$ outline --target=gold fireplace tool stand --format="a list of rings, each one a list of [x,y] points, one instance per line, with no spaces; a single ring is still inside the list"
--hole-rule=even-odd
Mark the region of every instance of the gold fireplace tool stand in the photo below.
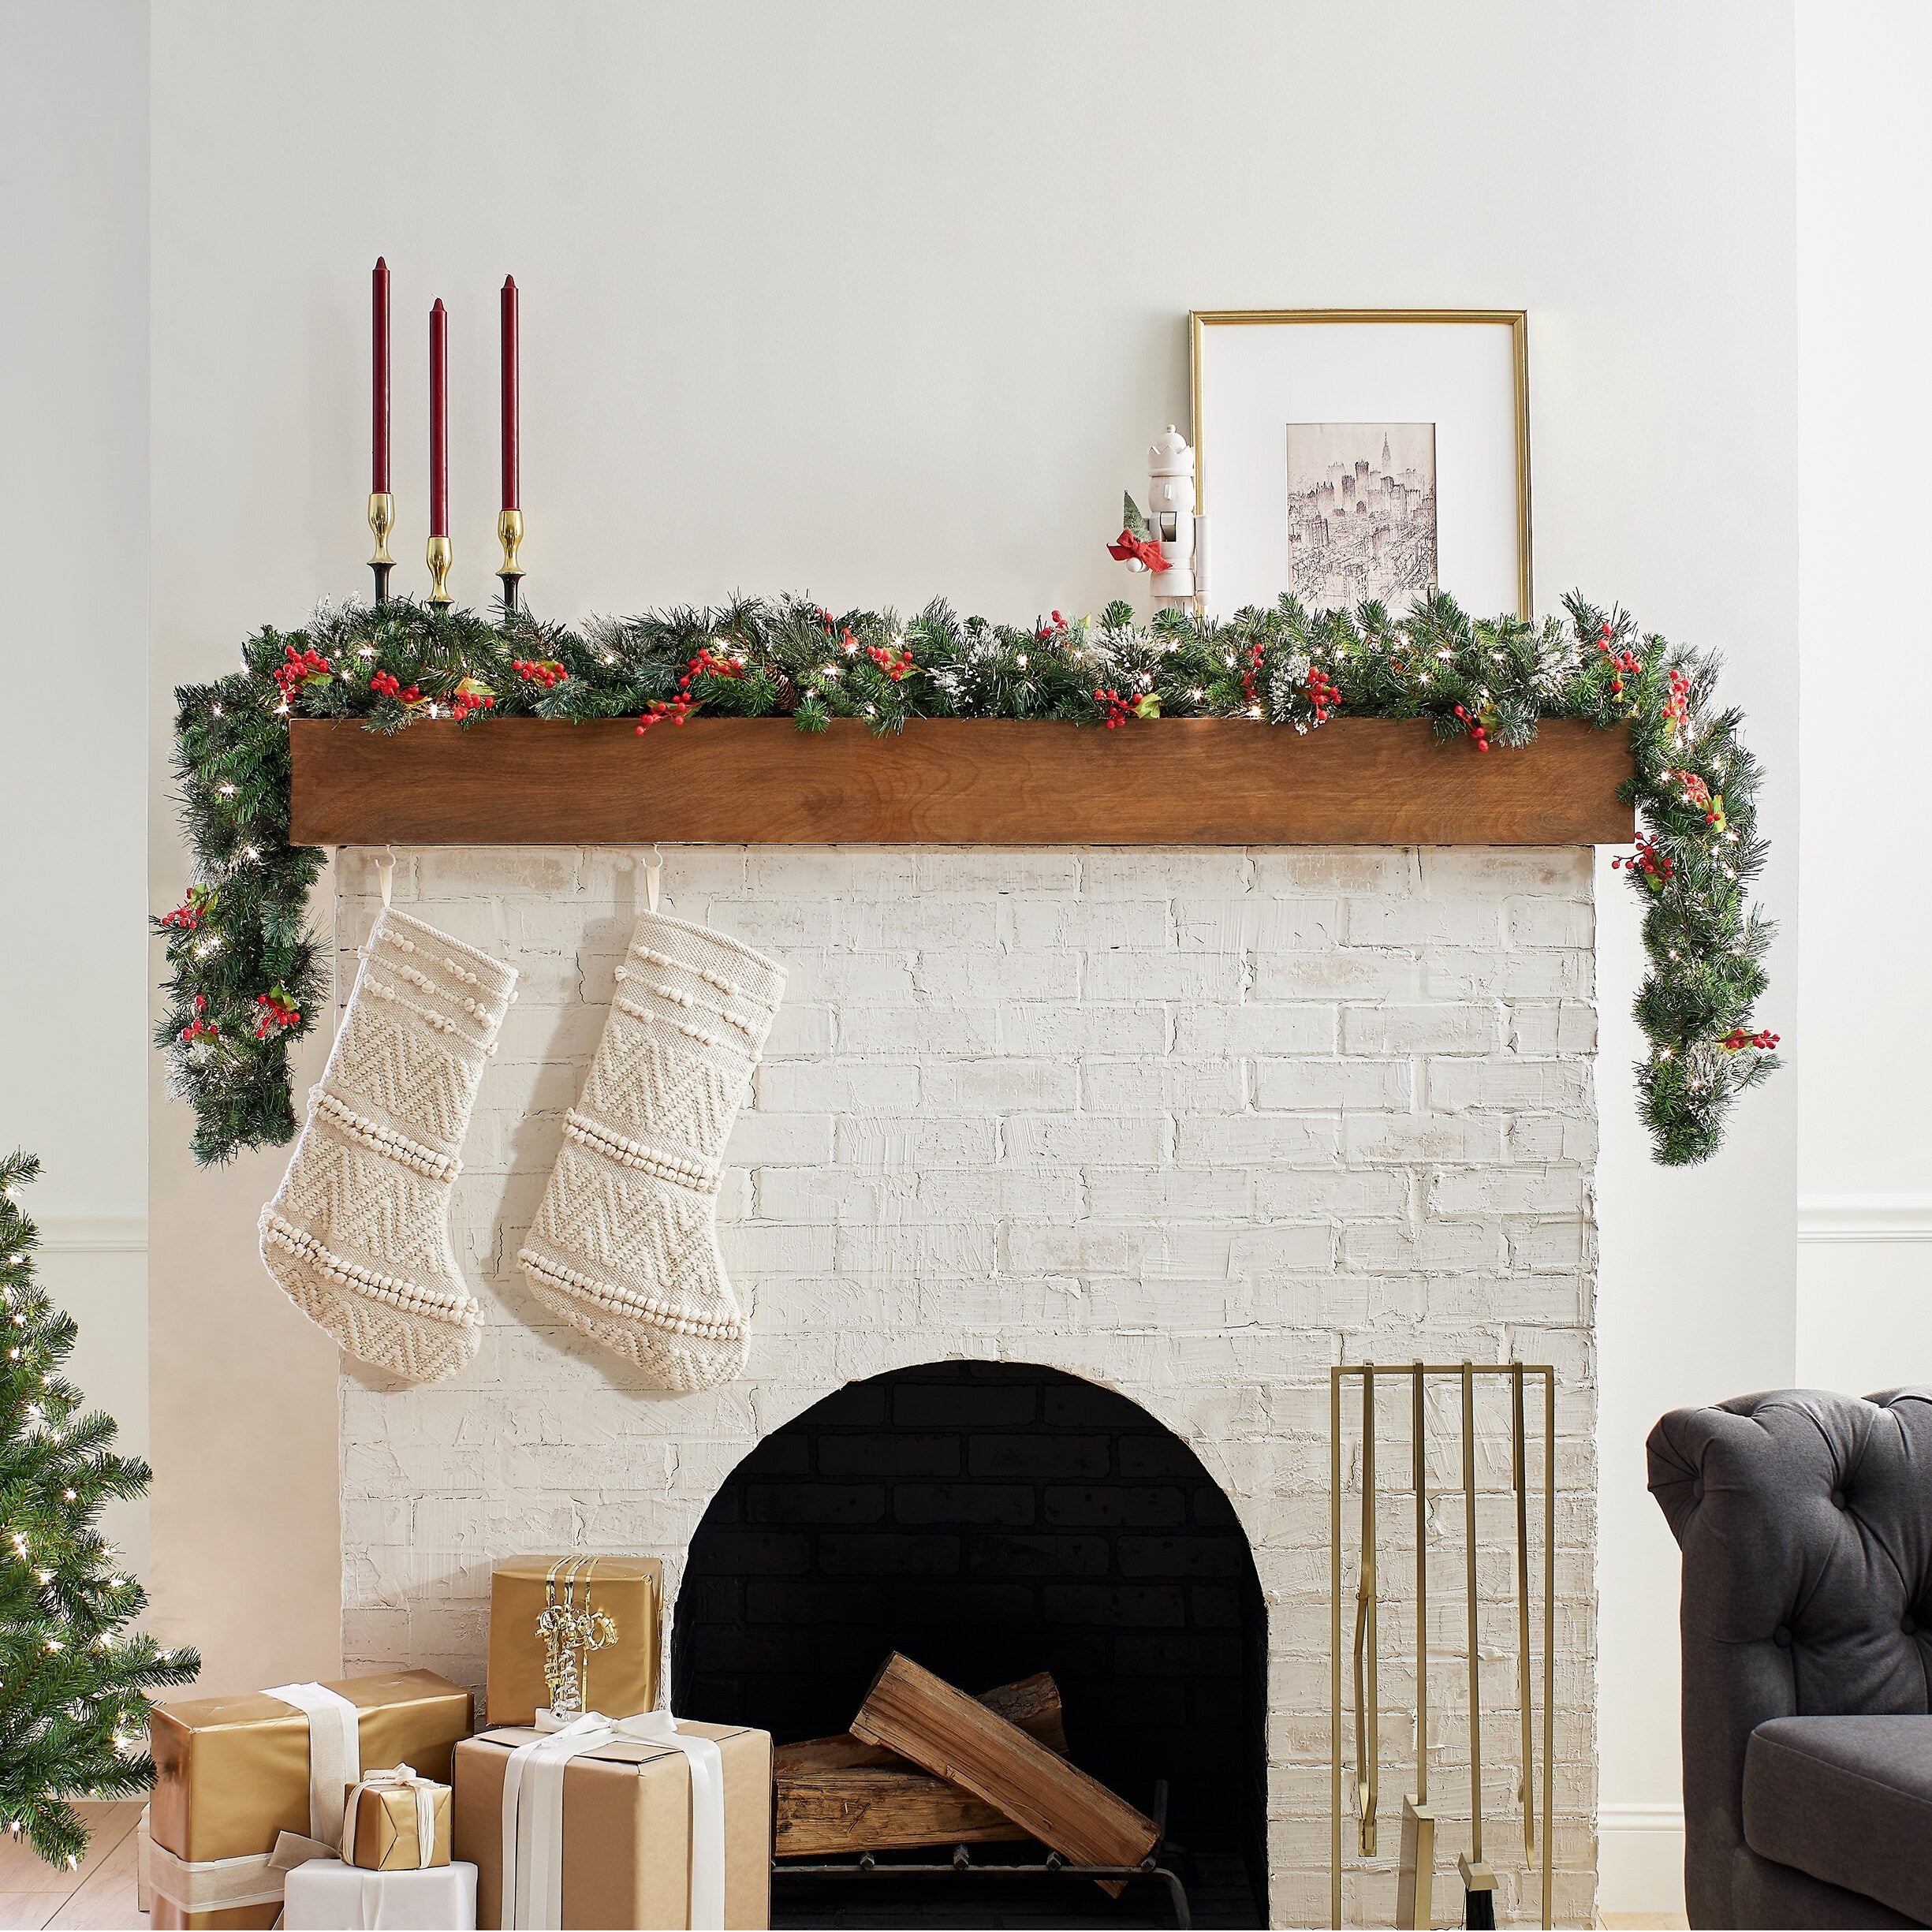
[[[1541,1925],[1552,1926],[1556,1373],[1550,1364],[1463,1363],[1352,1364],[1330,1369],[1332,1663],[1331,1924],[1342,1926],[1345,1816],[1343,1600],[1345,1385],[1360,1383],[1361,1484],[1359,1565],[1352,1648],[1355,1807],[1360,1856],[1376,1856],[1379,1786],[1376,1432],[1378,1385],[1407,1383],[1410,1397],[1411,1487],[1415,1516],[1415,1790],[1404,1797],[1396,1925],[1409,1932],[1430,1926],[1437,1822],[1429,1800],[1427,1393],[1431,1378],[1460,1384],[1471,1822],[1470,1851],[1456,1862],[1471,1904],[1468,1924],[1494,1924],[1492,1901],[1472,1896],[1494,1891],[1494,1872],[1484,1859],[1477,1555],[1476,1386],[1484,1378],[1504,1378],[1509,1398],[1512,1485],[1515,1509],[1515,1578],[1517,1692],[1521,1726],[1520,1787],[1525,1865],[1538,1863],[1531,1628],[1531,1618],[1526,1384],[1540,1381],[1543,1401],[1541,1904]]]

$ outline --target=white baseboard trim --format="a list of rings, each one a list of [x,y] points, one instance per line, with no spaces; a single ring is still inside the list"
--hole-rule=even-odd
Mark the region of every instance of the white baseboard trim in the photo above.
[[[1684,1910],[1683,1881],[1684,1832],[1682,1807],[1675,1803],[1603,1803],[1599,1806],[1598,1817],[1599,1912],[1662,1917],[1681,1915]]]
[[[47,1253],[140,1253],[147,1251],[147,1224],[145,1214],[82,1211],[34,1216],[39,1234],[39,1248]]]
[[[1684,1811],[1680,1803],[1603,1803],[1598,1806],[1598,1832],[1669,1830],[1680,1835],[1684,1829]]]
[[[1801,1195],[1797,1203],[1797,1240],[1802,1244],[1885,1244],[1932,1242],[1932,1194],[1855,1195]]]

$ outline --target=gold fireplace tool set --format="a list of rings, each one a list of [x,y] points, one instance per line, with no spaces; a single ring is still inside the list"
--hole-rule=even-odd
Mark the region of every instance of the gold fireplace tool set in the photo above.
[[[1359,1382],[1361,1460],[1359,1561],[1352,1650],[1355,1803],[1361,1856],[1375,1857],[1379,1800],[1376,1418],[1378,1385],[1406,1382],[1411,1397],[1411,1483],[1415,1515],[1415,1790],[1404,1796],[1396,1924],[1406,1930],[1430,1926],[1437,1822],[1429,1800],[1427,1393],[1430,1378],[1460,1382],[1471,1820],[1470,1851],[1456,1859],[1466,1893],[1466,1926],[1494,1926],[1495,1874],[1485,1859],[1477,1561],[1476,1387],[1480,1378],[1503,1377],[1510,1397],[1511,1475],[1515,1509],[1515,1608],[1517,1689],[1521,1730],[1520,1788],[1525,1865],[1538,1862],[1531,1622],[1530,1491],[1527,1465],[1526,1384],[1541,1382],[1543,1408],[1541,1903],[1541,1925],[1552,1926],[1555,1483],[1555,1375],[1553,1366],[1464,1362],[1457,1364],[1355,1365],[1331,1368],[1332,1807],[1331,1923],[1341,1926],[1345,1791],[1343,1746],[1343,1587],[1345,1384]]]

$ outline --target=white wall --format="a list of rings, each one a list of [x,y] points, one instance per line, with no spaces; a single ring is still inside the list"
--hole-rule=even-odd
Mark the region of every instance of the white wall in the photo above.
[[[711,6],[336,4],[325,12],[173,0],[154,22],[155,688],[226,668],[244,629],[363,584],[367,269],[380,251],[395,270],[401,578],[419,586],[423,502],[422,317],[434,294],[451,304],[457,589],[490,593],[495,286],[510,269],[524,289],[526,561],[537,603],[564,615],[793,586],[841,603],[932,595],[1009,617],[1095,605],[1121,587],[1099,543],[1152,430],[1186,416],[1184,313],[1192,305],[1521,305],[1531,311],[1538,584],[1626,599],[1646,623],[1723,649],[1771,775],[1770,901],[1785,921],[1767,1022],[1785,1032],[1796,986],[1792,59],[1789,9],[1760,4],[1335,7],[1228,2],[1174,16],[1154,5]],[[1665,1407],[1791,1378],[1795,1079],[1755,1099],[1718,1161],[1689,1173],[1652,1169],[1629,1111],[1636,910],[1602,881],[1603,1795],[1613,1807],[1675,1800],[1675,1552],[1643,1487],[1643,1435]],[[200,1639],[214,1685],[323,1667],[334,1637],[333,1360],[261,1277],[251,1225],[281,1166],[270,1153],[211,1179],[188,1169],[180,1111],[155,1101],[155,1441],[168,1452],[164,1583],[173,1632]],[[182,873],[157,765],[151,891],[166,902]]]
[[[1932,1125],[1924,1102],[1932,1077],[1932,1041],[1924,1022],[1932,918],[1919,830],[1932,799],[1915,703],[1898,696],[1924,676],[1932,628],[1919,586],[1926,493],[1919,454],[1932,434],[1932,384],[1923,323],[1932,301],[1932,241],[1923,218],[1932,174],[1923,129],[1923,77],[1932,62],[1932,13],[1907,0],[1807,0],[1798,13],[1800,564],[1807,811],[1803,834],[1805,951],[1800,1025],[1803,1046],[1797,1380],[1859,1393],[1932,1378]]]
[[[91,1401],[117,1416],[124,1449],[147,1448],[145,1236],[147,1037],[144,828],[147,633],[147,19],[140,0],[77,0],[65,7],[6,9],[7,110],[0,117],[0,180],[7,183],[7,239],[0,251],[0,523],[6,574],[6,660],[9,702],[0,717],[0,904],[8,908],[0,985],[7,1039],[0,1065],[0,1147],[24,1147],[42,1155],[43,1177],[20,1198],[43,1230],[42,1281],[80,1325],[70,1370]],[[103,1521],[138,1568],[145,1561],[146,1505],[110,1505]]]

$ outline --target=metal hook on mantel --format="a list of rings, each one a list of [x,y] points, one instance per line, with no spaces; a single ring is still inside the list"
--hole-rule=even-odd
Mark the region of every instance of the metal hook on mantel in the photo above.
[[[649,856],[643,863],[646,895],[647,909],[654,915],[658,911],[662,877],[665,861],[660,847],[655,841]]]

